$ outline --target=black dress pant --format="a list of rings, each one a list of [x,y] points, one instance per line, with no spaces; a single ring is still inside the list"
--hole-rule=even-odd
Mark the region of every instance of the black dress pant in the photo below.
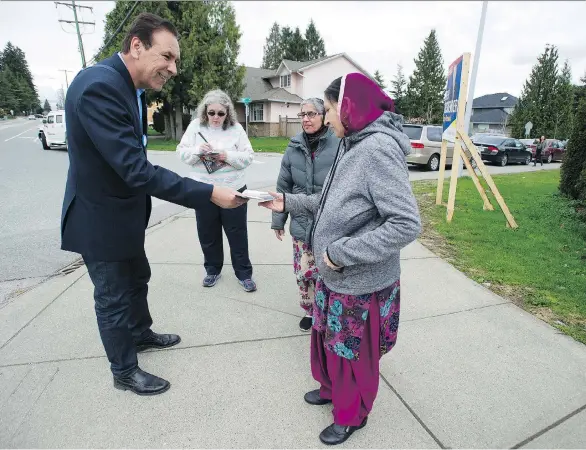
[[[95,309],[100,335],[114,375],[123,377],[129,375],[138,367],[137,354],[135,343],[143,334],[149,330],[153,322],[149,311],[147,299],[148,285],[151,275],[148,259],[145,255],[131,259],[117,262],[105,262],[97,261],[85,263],[94,286]]]
[[[198,235],[204,258],[204,266],[208,275],[217,275],[221,273],[224,261],[223,239],[222,232],[223,228],[229,243],[232,264],[236,277],[240,280],[251,279],[253,270],[249,257],[247,225],[247,204],[233,209],[224,209],[210,202],[204,207],[195,211]],[[243,191],[246,187],[239,190]]]
[[[534,167],[535,165],[536,167],[538,160],[543,167],[543,165],[542,152],[536,152],[535,158],[534,161]]]

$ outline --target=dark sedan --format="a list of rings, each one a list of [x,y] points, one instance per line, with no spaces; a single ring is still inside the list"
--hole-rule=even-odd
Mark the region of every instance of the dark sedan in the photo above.
[[[474,143],[478,150],[483,161],[487,161],[501,166],[505,166],[510,163],[521,163],[526,165],[530,164],[532,157],[531,151],[527,149],[525,145],[517,139],[509,138],[502,136],[478,136]]]

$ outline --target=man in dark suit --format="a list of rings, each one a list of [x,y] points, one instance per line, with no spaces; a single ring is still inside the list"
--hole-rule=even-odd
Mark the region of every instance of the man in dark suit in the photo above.
[[[151,329],[152,322],[147,303],[148,284],[151,273],[144,247],[146,229],[151,211],[151,196],[195,209],[205,206],[210,201],[224,208],[236,208],[245,202],[234,190],[197,182],[160,167],[151,165],[146,156],[147,131],[145,89],[161,90],[165,83],[178,72],[176,65],[180,53],[176,28],[169,22],[153,14],[143,13],[137,17],[124,40],[122,52],[80,72],[70,85],[65,102],[68,149],[70,163],[61,219],[62,249],[82,254],[94,287],[95,308],[100,335],[114,375],[114,386],[119,389],[130,390],[140,395],[155,395],[169,390],[170,382],[140,370],[136,352],[149,348],[166,348],[180,343],[180,336],[154,333]]]

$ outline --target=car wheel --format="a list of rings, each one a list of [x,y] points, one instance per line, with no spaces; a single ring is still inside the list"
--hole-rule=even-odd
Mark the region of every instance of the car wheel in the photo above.
[[[550,153],[547,158],[547,160],[546,160],[548,164],[552,162],[553,160],[553,155]]]
[[[502,158],[500,162],[500,166],[503,167],[505,167],[507,165],[508,161],[508,156],[505,154]]]
[[[440,156],[436,154],[435,154],[430,157],[430,158],[426,166],[427,170],[433,171],[437,171],[439,170],[440,160]]]
[[[41,140],[42,146],[44,150],[50,150],[50,148],[47,143],[46,138],[44,134],[41,135]]]
[[[531,161],[531,156],[527,156],[523,164],[525,165],[529,165]]]

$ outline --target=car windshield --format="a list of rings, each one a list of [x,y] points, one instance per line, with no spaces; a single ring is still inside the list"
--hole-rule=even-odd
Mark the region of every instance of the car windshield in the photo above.
[[[410,140],[419,140],[421,139],[422,131],[423,128],[420,126],[407,125],[403,125],[403,129],[404,133],[408,136]]]
[[[498,146],[504,142],[505,138],[496,136],[488,136],[480,137],[480,136],[474,141],[483,144],[494,145]]]

